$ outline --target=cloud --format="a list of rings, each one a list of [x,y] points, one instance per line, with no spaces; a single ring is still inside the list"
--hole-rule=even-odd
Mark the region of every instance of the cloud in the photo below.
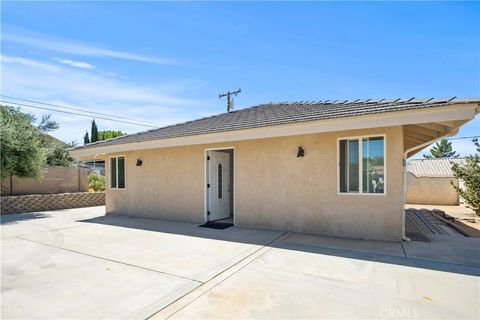
[[[199,117],[209,104],[187,97],[194,82],[188,81],[167,84],[137,83],[126,80],[105,75],[95,69],[87,69],[71,68],[61,65],[55,65],[19,57],[2,56],[1,73],[1,90],[4,95],[73,107],[122,116],[156,123],[160,126],[168,125],[193,119]],[[81,140],[82,136],[89,127],[94,115],[89,118],[28,108],[23,108],[39,117],[45,113],[52,113],[53,117],[60,122],[61,128],[52,134],[63,141]],[[101,130],[115,129],[130,133],[146,130],[150,128],[111,121],[96,119]]]
[[[18,64],[35,68],[42,69],[48,71],[57,71],[61,70],[58,67],[32,60],[19,57],[15,57],[4,55],[0,55],[2,64],[7,63],[9,63]]]
[[[14,43],[59,52],[77,55],[94,57],[113,58],[159,64],[177,64],[173,60],[164,58],[154,57],[120,51],[100,47],[85,43],[66,39],[56,38],[46,35],[38,33],[12,31],[11,28],[7,28],[3,27],[2,34],[2,41]]]
[[[53,60],[63,64],[78,68],[85,69],[91,69],[95,68],[95,66],[86,62],[76,61],[71,60],[67,59],[53,58]]]

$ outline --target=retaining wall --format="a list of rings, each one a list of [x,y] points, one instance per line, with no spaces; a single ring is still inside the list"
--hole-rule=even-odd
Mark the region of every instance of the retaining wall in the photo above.
[[[1,214],[8,214],[29,212],[44,211],[62,209],[83,207],[98,206],[105,205],[105,192],[78,192],[76,193],[66,193],[42,195],[32,195],[10,196],[2,196],[0,200]]]

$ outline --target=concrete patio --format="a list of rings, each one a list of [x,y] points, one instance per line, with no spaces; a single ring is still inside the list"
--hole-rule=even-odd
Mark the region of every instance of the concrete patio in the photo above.
[[[346,239],[232,227],[224,230],[199,228],[197,224],[123,217],[104,216],[104,207],[85,208],[2,216],[2,260],[1,315],[2,319],[49,318],[89,319],[112,318],[121,319],[259,318],[479,318],[480,266],[479,239],[465,238],[453,242],[435,238],[430,242],[384,242]]]

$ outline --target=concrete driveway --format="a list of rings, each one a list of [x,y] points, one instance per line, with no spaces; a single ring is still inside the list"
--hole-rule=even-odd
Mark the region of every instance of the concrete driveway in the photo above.
[[[435,245],[446,254],[431,254],[432,243],[398,243],[354,240],[261,230],[234,228],[219,230],[200,228],[195,224],[123,217],[104,217],[104,206],[28,214],[2,216],[1,318],[87,319],[244,318],[479,318],[479,242],[469,242],[452,250],[444,248],[449,244]]]

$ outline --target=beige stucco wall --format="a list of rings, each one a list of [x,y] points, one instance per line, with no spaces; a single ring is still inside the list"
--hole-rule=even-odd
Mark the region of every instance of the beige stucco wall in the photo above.
[[[86,169],[77,167],[46,166],[43,170],[42,175],[39,179],[27,178],[20,178],[16,176],[5,178],[1,182],[1,195],[20,195],[43,194],[69,193],[78,192],[84,192],[88,191],[88,173]]]
[[[107,190],[107,212],[127,215],[198,222],[204,222],[204,157],[206,148],[235,147],[235,221],[238,226],[284,230],[358,238],[400,240],[402,228],[402,156],[403,150],[402,127],[392,127],[252,140],[226,143],[134,151],[123,153],[126,157],[126,190]],[[386,195],[337,195],[337,138],[386,133],[387,164],[386,173]],[[305,148],[305,158],[296,158],[298,146]],[[136,159],[143,159],[142,167],[135,167]],[[107,178],[109,164],[107,160]]]
[[[407,203],[412,204],[458,205],[459,199],[458,195],[451,184],[452,181],[458,187],[458,181],[456,178],[444,177],[417,177],[410,172],[409,171],[407,178]]]

